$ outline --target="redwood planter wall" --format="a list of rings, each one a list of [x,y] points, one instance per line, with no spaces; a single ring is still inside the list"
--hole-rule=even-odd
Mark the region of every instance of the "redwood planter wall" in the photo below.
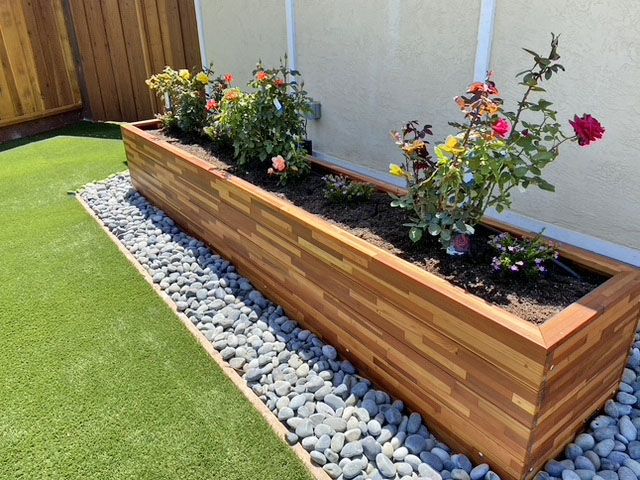
[[[528,477],[548,458],[558,452],[616,389],[638,321],[640,305],[640,275],[636,270],[574,249],[567,249],[566,255],[614,276],[608,282],[539,327],[506,312],[234,176],[214,170],[209,164],[166,142],[155,140],[141,128],[156,128],[154,121],[122,127],[132,182],[141,193],[191,233],[207,242],[218,252],[232,261],[260,290],[287,309],[288,314],[332,344],[357,365],[363,373],[424,415],[433,431],[452,446],[481,461],[488,461],[501,475],[516,479]]]

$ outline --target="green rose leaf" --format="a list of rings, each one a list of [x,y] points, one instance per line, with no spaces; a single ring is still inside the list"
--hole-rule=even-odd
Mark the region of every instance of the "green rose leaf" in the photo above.
[[[434,223],[432,223],[428,225],[428,230],[431,235],[435,236],[441,233],[441,229],[440,225]]]
[[[422,229],[421,229],[417,227],[412,227],[409,232],[409,237],[414,243],[419,241],[422,237],[423,233]]]

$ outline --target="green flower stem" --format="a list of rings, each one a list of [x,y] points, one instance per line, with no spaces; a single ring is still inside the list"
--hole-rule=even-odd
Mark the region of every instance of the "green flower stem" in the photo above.
[[[516,131],[516,128],[520,120],[521,115],[524,110],[528,97],[533,90],[533,85],[530,85],[525,92],[521,100],[518,104],[518,109],[514,120],[512,123],[512,130],[508,140],[512,140],[511,139]],[[537,85],[539,80],[544,72],[545,67],[543,67],[540,72],[537,73],[535,77],[535,85]],[[535,67],[535,65],[530,71],[532,74]]]

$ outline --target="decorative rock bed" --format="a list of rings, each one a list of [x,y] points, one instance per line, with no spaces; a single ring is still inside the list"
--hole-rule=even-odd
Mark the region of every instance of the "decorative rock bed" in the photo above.
[[[135,191],[127,175],[120,175],[103,184],[89,185],[80,196],[149,273],[155,283],[159,285],[220,353],[223,359],[245,379],[255,393],[290,431],[286,439],[291,445],[299,442],[310,454],[311,459],[333,478],[349,479],[380,478],[412,479],[499,480],[486,463],[474,467],[466,455],[456,454],[432,435],[418,414],[407,412],[402,402],[391,398],[386,392],[374,389],[368,380],[359,376],[351,363],[338,357],[336,350],[288,318],[280,307],[267,300],[227,261],[209,250],[205,244],[180,231],[174,222]],[[631,480],[640,477],[640,442],[638,436],[640,409],[636,409],[640,387],[640,343],[638,334],[616,401],[607,402],[604,414],[593,419],[589,432],[580,435],[566,449],[566,460],[550,461],[538,477],[543,479],[584,480]]]

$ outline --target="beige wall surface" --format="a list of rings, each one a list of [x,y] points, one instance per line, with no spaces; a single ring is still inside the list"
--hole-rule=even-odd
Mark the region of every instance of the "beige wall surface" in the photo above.
[[[472,80],[481,1],[447,0],[296,0],[296,20],[298,64],[310,95],[322,103],[322,119],[309,122],[309,136],[314,142],[314,151],[385,173],[390,162],[401,160],[388,131],[399,128],[405,120],[417,119],[434,125],[435,139],[442,139],[451,131],[446,122],[460,118],[452,97],[463,92]],[[546,177],[556,185],[556,194],[532,189],[516,193],[513,211],[524,217],[640,250],[640,149],[637,125],[640,114],[640,39],[637,26],[640,22],[640,6],[633,0],[498,1],[492,52],[492,68],[507,103],[514,101],[519,91],[513,75],[529,65],[530,57],[519,48],[525,46],[544,52],[552,31],[561,34],[560,54],[567,71],[551,81],[547,98],[556,104],[565,123],[575,113],[593,113],[607,128],[606,140],[586,150],[570,144],[563,149],[557,162],[546,170]],[[240,85],[245,83],[258,57],[274,65],[287,49],[285,0],[250,1],[246,0],[202,1],[206,53],[219,72],[233,71]]]
[[[566,70],[548,83],[546,98],[554,102],[560,113],[559,118],[570,129],[566,121],[575,114],[591,113],[603,123],[607,131],[604,141],[586,149],[571,145],[562,149],[559,159],[545,171],[545,177],[557,186],[555,194],[532,189],[516,194],[513,210],[526,216],[633,248],[640,249],[640,135],[637,130],[640,117],[640,37],[638,27],[640,23],[640,4],[631,0],[576,0],[532,2],[525,0],[498,2],[492,60],[505,101],[513,100],[520,92],[511,80],[516,73],[525,68],[531,58],[518,47],[526,46],[542,53],[547,49],[550,31],[561,33],[559,50]]]
[[[243,88],[251,78],[251,73],[260,58],[267,67],[279,65],[279,61],[287,52],[287,37],[284,0],[262,0],[258,1],[246,0],[201,0],[202,17],[206,57],[208,62],[212,62],[216,72],[221,74],[232,73],[235,77],[235,85]]]
[[[464,0],[440,1],[406,0],[297,1],[297,28],[298,62],[310,95],[322,103],[322,119],[309,123],[309,134],[314,142],[314,149],[338,158],[386,172],[390,162],[402,160],[390,136],[391,129],[400,129],[404,121],[416,119],[434,125],[434,132],[443,135],[447,132],[446,122],[458,111],[452,98],[472,80],[480,2],[469,2]]]

